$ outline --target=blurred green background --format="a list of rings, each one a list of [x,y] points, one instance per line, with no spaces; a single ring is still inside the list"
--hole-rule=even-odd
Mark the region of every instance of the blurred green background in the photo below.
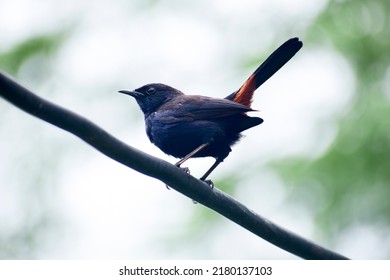
[[[85,116],[131,145],[173,162],[149,143],[144,133],[142,116],[135,102],[115,93],[118,89],[135,88],[148,82],[164,82],[189,93],[223,97],[237,89],[262,60],[287,38],[299,36],[305,46],[286,66],[259,90],[254,106],[266,121],[259,129],[250,131],[213,175],[216,185],[262,215],[295,232],[351,258],[366,259],[386,259],[390,256],[390,2],[385,0],[305,1],[159,1],[71,1],[64,3],[58,1],[0,0],[0,67],[40,95]],[[0,101],[1,122],[0,133],[0,259],[104,259],[115,258],[142,259],[175,258],[198,259],[290,259],[295,257],[263,241],[214,213],[165,188],[161,183],[136,173],[100,155],[80,141],[56,128],[28,116],[4,101]],[[210,161],[200,158],[190,167],[194,174],[201,174]]]

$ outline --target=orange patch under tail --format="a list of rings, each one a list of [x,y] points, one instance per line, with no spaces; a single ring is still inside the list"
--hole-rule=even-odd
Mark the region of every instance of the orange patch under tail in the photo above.
[[[256,75],[252,74],[237,92],[234,97],[233,101],[244,105],[250,107],[250,106],[252,102],[254,92],[257,88],[255,80],[255,76]]]

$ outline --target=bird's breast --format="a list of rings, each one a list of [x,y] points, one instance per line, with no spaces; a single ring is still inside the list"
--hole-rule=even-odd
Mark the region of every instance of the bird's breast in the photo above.
[[[211,145],[201,153],[195,156],[203,157],[205,156],[220,157],[224,158],[230,151],[230,146],[239,139],[239,134],[237,133],[227,135],[220,123],[208,120],[179,120],[173,115],[158,112],[149,115],[145,120],[146,132],[151,142],[167,154],[171,155],[178,158],[182,158],[204,143],[210,143]]]

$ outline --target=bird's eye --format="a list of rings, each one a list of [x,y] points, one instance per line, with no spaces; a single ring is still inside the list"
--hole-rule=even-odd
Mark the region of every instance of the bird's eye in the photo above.
[[[151,88],[148,88],[146,92],[149,94],[154,94],[156,91],[154,87],[149,87]]]

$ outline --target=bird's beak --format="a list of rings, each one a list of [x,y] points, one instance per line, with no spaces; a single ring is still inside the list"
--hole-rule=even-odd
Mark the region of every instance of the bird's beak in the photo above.
[[[136,91],[124,90],[120,90],[117,92],[129,95],[135,98],[141,97],[145,95],[141,93]]]

